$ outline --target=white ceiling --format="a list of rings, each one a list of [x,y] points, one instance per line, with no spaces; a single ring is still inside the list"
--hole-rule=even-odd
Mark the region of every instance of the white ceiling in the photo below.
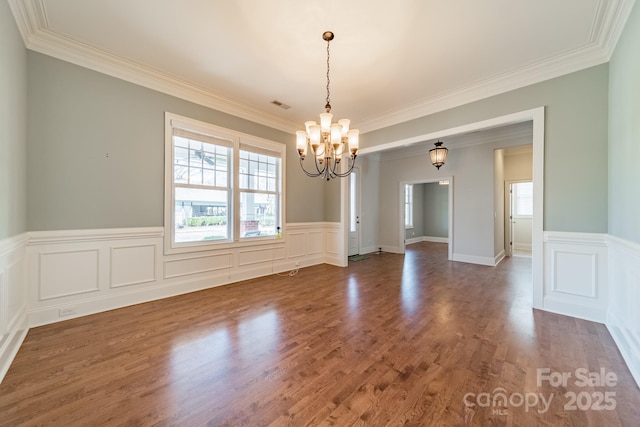
[[[324,110],[326,91],[326,45],[321,36],[326,29],[336,33],[331,46],[331,102],[335,118],[351,118],[353,127],[368,131],[476,100],[608,61],[635,0],[400,0],[392,1],[370,0],[208,0],[8,0],[28,48],[267,125],[292,132]],[[275,99],[292,107],[286,111],[271,104]]]

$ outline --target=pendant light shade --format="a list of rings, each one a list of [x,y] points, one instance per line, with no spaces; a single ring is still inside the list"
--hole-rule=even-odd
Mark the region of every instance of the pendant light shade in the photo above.
[[[442,146],[443,144],[440,140],[434,144],[435,148],[431,149],[429,152],[431,163],[438,169],[445,164],[446,159],[448,151],[448,149]]]

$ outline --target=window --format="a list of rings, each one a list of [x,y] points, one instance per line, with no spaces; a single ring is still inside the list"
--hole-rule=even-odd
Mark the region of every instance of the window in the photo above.
[[[405,228],[412,228],[413,226],[413,184],[405,184],[404,198],[405,212]]]
[[[513,186],[514,210],[514,216],[533,216],[533,183],[531,182],[514,183]]]
[[[165,247],[167,253],[212,249],[212,245],[231,244],[241,241],[275,238],[282,225],[282,174],[285,149],[284,144],[276,143],[171,114],[166,112],[165,185]]]
[[[263,236],[273,236],[277,234],[279,211],[279,198],[281,183],[280,176],[280,153],[267,150],[263,148],[242,143],[240,147],[240,165],[239,169],[240,185],[240,237]]]

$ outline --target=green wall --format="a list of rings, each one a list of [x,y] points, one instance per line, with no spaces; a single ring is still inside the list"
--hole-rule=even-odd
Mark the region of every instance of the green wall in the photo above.
[[[26,231],[26,191],[26,129],[27,107],[26,99],[27,95],[27,53],[7,2],[2,1],[0,5],[0,239],[18,235]]]
[[[364,134],[361,139],[361,147],[365,148],[450,128],[546,105],[545,131],[544,230],[607,233],[607,155],[608,97],[608,63],[598,66],[427,116]]]
[[[610,63],[609,88],[609,226],[609,234],[640,244],[640,72],[640,7],[636,2]]]
[[[311,194],[324,194],[323,182],[305,177],[299,168],[293,135],[208,108],[31,51],[28,55],[29,112],[28,153],[28,230],[53,230],[159,226],[163,225],[164,149],[164,115],[166,111],[287,144],[286,222],[305,222],[324,221],[324,196],[312,198]]]

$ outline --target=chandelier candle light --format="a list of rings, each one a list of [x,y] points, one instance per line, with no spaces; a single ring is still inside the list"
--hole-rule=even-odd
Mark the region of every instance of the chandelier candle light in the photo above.
[[[296,131],[297,148],[300,159],[300,164],[305,174],[311,177],[324,177],[327,181],[336,177],[346,177],[352,172],[359,147],[359,131],[354,129],[349,130],[350,120],[342,119],[336,123],[332,123],[333,116],[331,112],[329,83],[330,60],[329,47],[330,42],[335,37],[331,31],[325,31],[322,36],[327,43],[327,93],[325,109],[325,113],[320,114],[320,125],[313,121],[305,122],[305,131]],[[315,171],[310,172],[306,170],[303,163],[310,145],[314,157]],[[340,172],[340,164],[343,156],[348,156],[348,169],[344,172]]]

